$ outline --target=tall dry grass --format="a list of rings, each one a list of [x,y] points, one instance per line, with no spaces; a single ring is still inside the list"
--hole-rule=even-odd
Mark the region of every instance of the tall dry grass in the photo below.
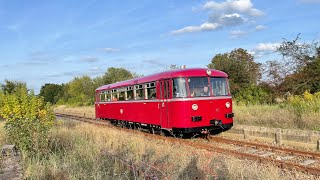
[[[64,121],[52,131],[50,146],[51,153],[44,157],[35,156],[23,159],[25,171],[25,178],[30,179],[144,179],[148,178],[155,179],[254,179],[293,179],[297,177],[311,179],[314,177],[299,173],[286,173],[271,165],[261,165],[254,162],[236,159],[228,156],[224,156],[203,150],[196,149],[182,145],[176,144],[161,140],[149,139],[140,134],[132,133],[112,128],[77,123],[73,121],[67,122]]]
[[[302,94],[303,95],[288,96],[286,101],[276,105],[258,105],[238,106],[234,106],[235,118],[235,123],[246,125],[253,125],[273,127],[286,128],[304,129],[313,130],[320,130],[320,92],[312,94],[307,91]]]
[[[92,118],[95,118],[95,107],[93,106],[86,106],[74,107],[63,105],[59,105],[54,108],[54,112],[57,113],[62,113],[74,115],[80,116],[84,116]]]

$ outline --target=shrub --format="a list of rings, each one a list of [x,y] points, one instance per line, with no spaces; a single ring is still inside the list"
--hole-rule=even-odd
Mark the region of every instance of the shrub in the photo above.
[[[53,125],[54,121],[54,115],[52,110],[49,104],[45,104],[43,98],[34,95],[32,91],[30,94],[26,88],[21,88],[15,92],[11,94],[7,93],[0,93],[0,116],[5,119],[5,129],[10,141],[19,147],[23,151],[30,153],[37,152],[45,152],[48,144],[48,132]]]
[[[311,94],[309,91],[305,91],[302,95],[298,96],[300,95],[291,96],[289,97],[287,103],[286,101],[286,106],[293,111],[298,114],[309,113],[315,113],[320,112],[320,92],[314,93],[316,94]]]
[[[248,87],[243,89],[236,94],[235,95],[235,100],[237,104],[242,105],[242,104],[247,105],[262,104],[267,103],[267,97],[268,95],[266,91],[259,87],[254,85],[252,85]]]

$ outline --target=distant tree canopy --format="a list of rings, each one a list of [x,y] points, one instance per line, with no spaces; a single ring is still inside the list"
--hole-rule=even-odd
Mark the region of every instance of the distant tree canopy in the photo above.
[[[1,84],[1,90],[2,92],[11,94],[15,92],[20,89],[24,88],[27,89],[26,83],[18,81],[5,80],[5,83],[3,84]]]
[[[44,97],[45,101],[54,104],[59,103],[57,104],[83,105],[90,105],[94,103],[94,99],[95,89],[101,86],[106,84],[110,84],[129,79],[131,79],[137,76],[136,74],[129,71],[123,68],[109,67],[104,75],[96,77],[97,78],[92,78],[88,76],[84,76],[76,77],[68,83],[60,85],[56,84],[46,84],[42,86],[39,95]]]
[[[52,104],[56,104],[59,99],[62,95],[63,85],[55,84],[46,84],[41,87],[39,95],[43,97],[45,102],[50,102]]]
[[[102,75],[102,79],[104,83],[105,84],[110,84],[126,80],[134,78],[134,74],[131,72],[123,68],[119,68],[111,67],[110,68],[109,67],[103,76]]]
[[[262,65],[254,61],[254,57],[245,50],[240,48],[234,50],[229,53],[219,54],[213,57],[210,64],[207,64],[209,68],[220,70],[225,72],[229,75],[229,79],[231,86],[231,90],[233,94],[238,94],[241,90],[249,87],[252,85],[256,85],[258,81],[261,78],[260,67]]]
[[[301,94],[307,90],[312,93],[316,92],[320,90],[320,47],[318,42],[305,43],[299,42],[300,39],[299,34],[295,39],[291,40],[284,39],[276,51],[277,52],[282,55],[281,61],[269,61],[266,63],[267,75],[269,78],[269,83],[273,85],[277,89],[279,93],[283,93],[290,92],[293,94]]]

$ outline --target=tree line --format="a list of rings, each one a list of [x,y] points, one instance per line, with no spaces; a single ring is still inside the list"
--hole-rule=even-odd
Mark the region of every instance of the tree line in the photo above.
[[[230,52],[215,55],[206,67],[219,70],[226,72],[229,76],[231,92],[236,102],[244,104],[255,104],[274,103],[278,100],[288,95],[295,95],[304,93],[306,91],[313,93],[320,91],[320,49],[319,42],[314,41],[309,43],[301,42],[299,34],[295,39],[291,40],[283,39],[283,41],[276,49],[276,53],[280,54],[282,58],[278,60],[274,60],[263,63],[256,62],[254,56],[246,50],[241,48],[235,49]],[[68,83],[62,84],[45,84],[41,87],[39,96],[44,97],[44,101],[53,104],[66,104],[78,106],[85,105],[92,105],[94,102],[94,93],[96,88],[100,86],[138,77],[139,76],[135,73],[123,68],[110,67],[103,75],[93,78],[86,76],[76,77]],[[6,80],[1,86],[0,91],[10,93],[22,86],[26,86],[25,83]],[[170,69],[177,69],[178,65],[171,65]]]
[[[252,104],[274,103],[278,98],[280,100],[289,95],[298,95],[303,93],[306,91],[313,93],[320,91],[320,49],[319,42],[312,42],[310,43],[300,42],[299,34],[295,39],[291,40],[284,39],[282,43],[276,48],[276,52],[283,57],[279,60],[274,60],[263,63],[259,63],[255,61],[253,56],[246,50],[240,48],[224,54],[218,54],[212,58],[211,63],[207,65],[210,68],[221,70],[228,74],[232,93],[237,103]]]

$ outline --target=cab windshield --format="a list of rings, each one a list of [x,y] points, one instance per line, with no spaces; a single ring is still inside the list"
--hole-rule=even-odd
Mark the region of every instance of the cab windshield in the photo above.
[[[174,78],[173,81],[173,98],[183,98],[188,97],[188,88],[186,87],[189,87],[190,96],[193,97],[199,97],[220,96],[228,96],[229,94],[229,89],[227,81],[227,78],[219,77],[190,77],[188,78]]]
[[[190,77],[188,80],[190,91],[190,95],[193,97],[201,97],[210,96],[211,93],[210,92],[208,78],[206,77]]]
[[[210,78],[210,80],[211,88],[213,92],[213,96],[228,96],[229,94],[229,88],[227,83],[227,79],[225,78],[215,78],[214,77]]]

